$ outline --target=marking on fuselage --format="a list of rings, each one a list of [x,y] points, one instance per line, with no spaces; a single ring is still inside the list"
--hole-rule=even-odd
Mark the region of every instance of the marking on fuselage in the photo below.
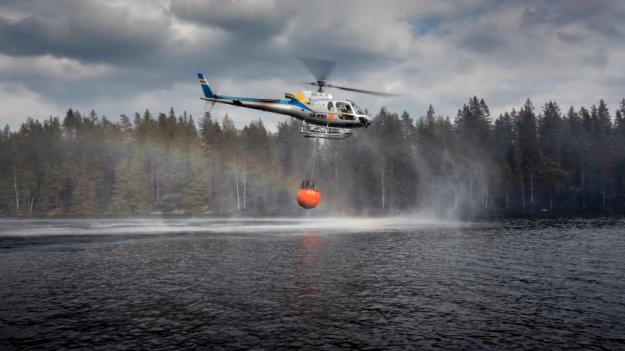
[[[308,104],[308,100],[307,102],[302,92],[301,91],[297,91],[295,94],[295,99],[296,99],[300,102],[304,104]]]

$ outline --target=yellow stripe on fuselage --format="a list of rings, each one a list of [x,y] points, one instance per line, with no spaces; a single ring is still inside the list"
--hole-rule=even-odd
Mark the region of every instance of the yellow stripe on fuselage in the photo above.
[[[301,91],[297,91],[294,96],[296,100],[297,100],[303,104],[305,105],[309,105],[308,102]]]

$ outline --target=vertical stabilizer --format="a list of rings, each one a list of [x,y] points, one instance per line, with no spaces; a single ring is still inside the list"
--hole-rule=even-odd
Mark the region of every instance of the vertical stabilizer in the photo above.
[[[198,73],[197,75],[201,85],[204,95],[205,98],[214,98],[215,96],[210,87],[207,81],[202,73]]]

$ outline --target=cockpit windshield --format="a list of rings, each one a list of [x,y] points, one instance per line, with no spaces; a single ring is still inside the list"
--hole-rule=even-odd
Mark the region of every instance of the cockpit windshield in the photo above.
[[[361,108],[354,103],[352,101],[352,105],[354,109],[358,115],[366,115],[366,112]]]

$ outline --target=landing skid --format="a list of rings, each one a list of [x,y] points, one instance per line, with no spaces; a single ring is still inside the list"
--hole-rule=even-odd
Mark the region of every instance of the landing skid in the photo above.
[[[300,132],[304,137],[313,138],[335,139],[339,140],[344,139],[352,135],[353,133],[351,129],[322,126],[310,124],[304,121],[301,128]]]

